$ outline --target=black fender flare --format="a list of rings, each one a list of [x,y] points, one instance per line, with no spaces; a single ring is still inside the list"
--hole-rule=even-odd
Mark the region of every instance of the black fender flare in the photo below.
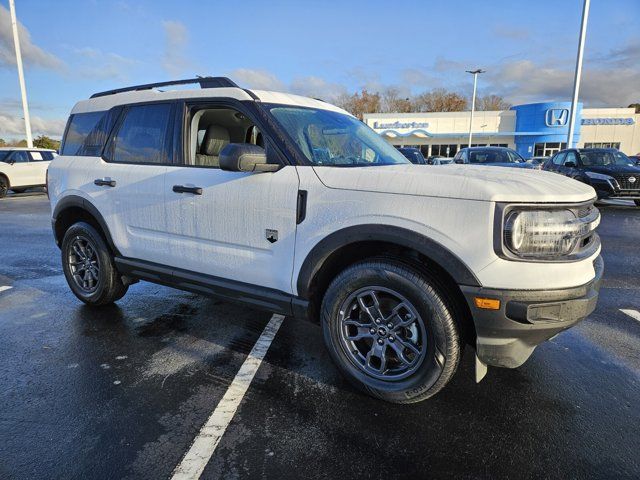
[[[341,248],[350,244],[366,241],[377,241],[391,243],[417,251],[435,263],[448,272],[457,284],[480,287],[480,282],[468,266],[457,256],[441,244],[421,234],[404,228],[386,225],[364,224],[344,228],[329,235],[313,247],[304,260],[297,278],[297,286],[298,296],[302,298],[308,298],[311,283],[323,264],[330,256]]]
[[[56,231],[56,221],[57,219],[63,211],[69,208],[79,208],[86,211],[89,214],[96,220],[100,227],[108,245],[116,255],[119,255],[118,249],[116,248],[105,220],[97,208],[89,200],[77,195],[69,195],[64,197],[57,203],[52,215],[52,225],[54,237],[57,245],[60,247],[63,238],[58,238]]]

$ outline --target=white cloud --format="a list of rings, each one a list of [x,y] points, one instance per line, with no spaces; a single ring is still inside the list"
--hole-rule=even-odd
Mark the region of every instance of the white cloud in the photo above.
[[[98,49],[90,47],[83,47],[74,50],[77,55],[80,59],[80,63],[76,69],[77,74],[86,78],[96,80],[115,79],[125,81],[128,79],[128,74],[132,67],[136,65],[136,61],[112,52],[104,52]]]
[[[18,33],[20,42],[21,52],[24,63],[49,69],[60,70],[64,67],[64,63],[56,56],[44,50],[33,43],[29,31],[18,21]],[[12,67],[16,65],[15,50],[11,25],[10,12],[2,5],[0,5],[0,67]]]
[[[337,83],[329,82],[317,76],[298,77],[291,82],[290,89],[293,93],[314,98],[320,98],[329,101],[335,100],[348,92],[345,86]]]
[[[44,135],[56,138],[61,137],[66,124],[66,119],[44,119],[38,116],[31,116],[31,127],[33,136]],[[5,138],[25,138],[25,127],[22,115],[14,115],[0,112],[0,137]]]
[[[173,76],[178,76],[183,74],[191,66],[191,62],[186,58],[185,53],[188,41],[188,32],[186,26],[182,23],[178,21],[164,21],[162,24],[165,35],[165,50],[162,59],[162,65],[165,70]]]
[[[268,90],[284,91],[288,90],[284,83],[276,77],[273,73],[263,70],[258,70],[242,68],[230,72],[230,78],[243,87],[255,89]]]

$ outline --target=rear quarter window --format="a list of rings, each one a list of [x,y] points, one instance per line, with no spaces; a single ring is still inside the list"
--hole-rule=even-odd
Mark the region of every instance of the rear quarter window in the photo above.
[[[61,151],[62,155],[79,155],[80,150],[84,143],[87,137],[106,113],[102,111],[100,112],[92,112],[76,114],[71,115],[67,129],[64,137]]]

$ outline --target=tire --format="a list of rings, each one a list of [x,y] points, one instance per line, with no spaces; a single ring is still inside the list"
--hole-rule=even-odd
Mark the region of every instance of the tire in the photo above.
[[[634,200],[636,206],[639,207],[640,207],[640,200]]]
[[[90,225],[84,222],[79,222],[74,224],[66,231],[62,241],[61,252],[62,265],[65,277],[70,288],[77,298],[88,305],[95,306],[108,305],[120,299],[126,294],[129,287],[123,284],[120,276],[115,267],[112,254],[100,234]]]
[[[0,198],[4,198],[6,195],[9,189],[9,185],[8,181],[5,176],[0,175]]]
[[[332,281],[323,298],[321,309],[321,320],[326,347],[341,371],[357,388],[379,399],[398,404],[415,403],[433,396],[447,384],[456,371],[461,355],[460,335],[454,317],[455,308],[448,298],[446,289],[434,278],[399,262],[386,259],[372,259],[355,264],[347,268]],[[380,313],[381,323],[375,323],[376,311]]]

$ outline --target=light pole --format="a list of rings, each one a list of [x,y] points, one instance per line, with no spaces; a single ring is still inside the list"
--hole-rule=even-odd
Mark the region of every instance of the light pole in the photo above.
[[[9,0],[11,20],[15,49],[18,74],[21,92],[25,124],[25,129],[27,144],[29,148],[33,148],[33,143],[31,129],[27,100],[22,61],[17,25],[17,24],[14,0]]]
[[[579,90],[581,77],[584,47],[590,3],[590,0],[584,0],[584,4],[583,8],[581,26],[575,72],[573,94],[570,113],[568,136],[567,137],[567,148],[573,148],[573,141],[577,106],[579,95]]]
[[[477,85],[477,76],[481,73],[485,73],[485,71],[481,69],[477,69],[472,71],[465,71],[468,73],[473,74],[474,78],[474,82],[472,100],[472,105],[470,119],[469,134],[468,147],[471,147],[472,137],[472,127],[475,108],[476,95]]]

